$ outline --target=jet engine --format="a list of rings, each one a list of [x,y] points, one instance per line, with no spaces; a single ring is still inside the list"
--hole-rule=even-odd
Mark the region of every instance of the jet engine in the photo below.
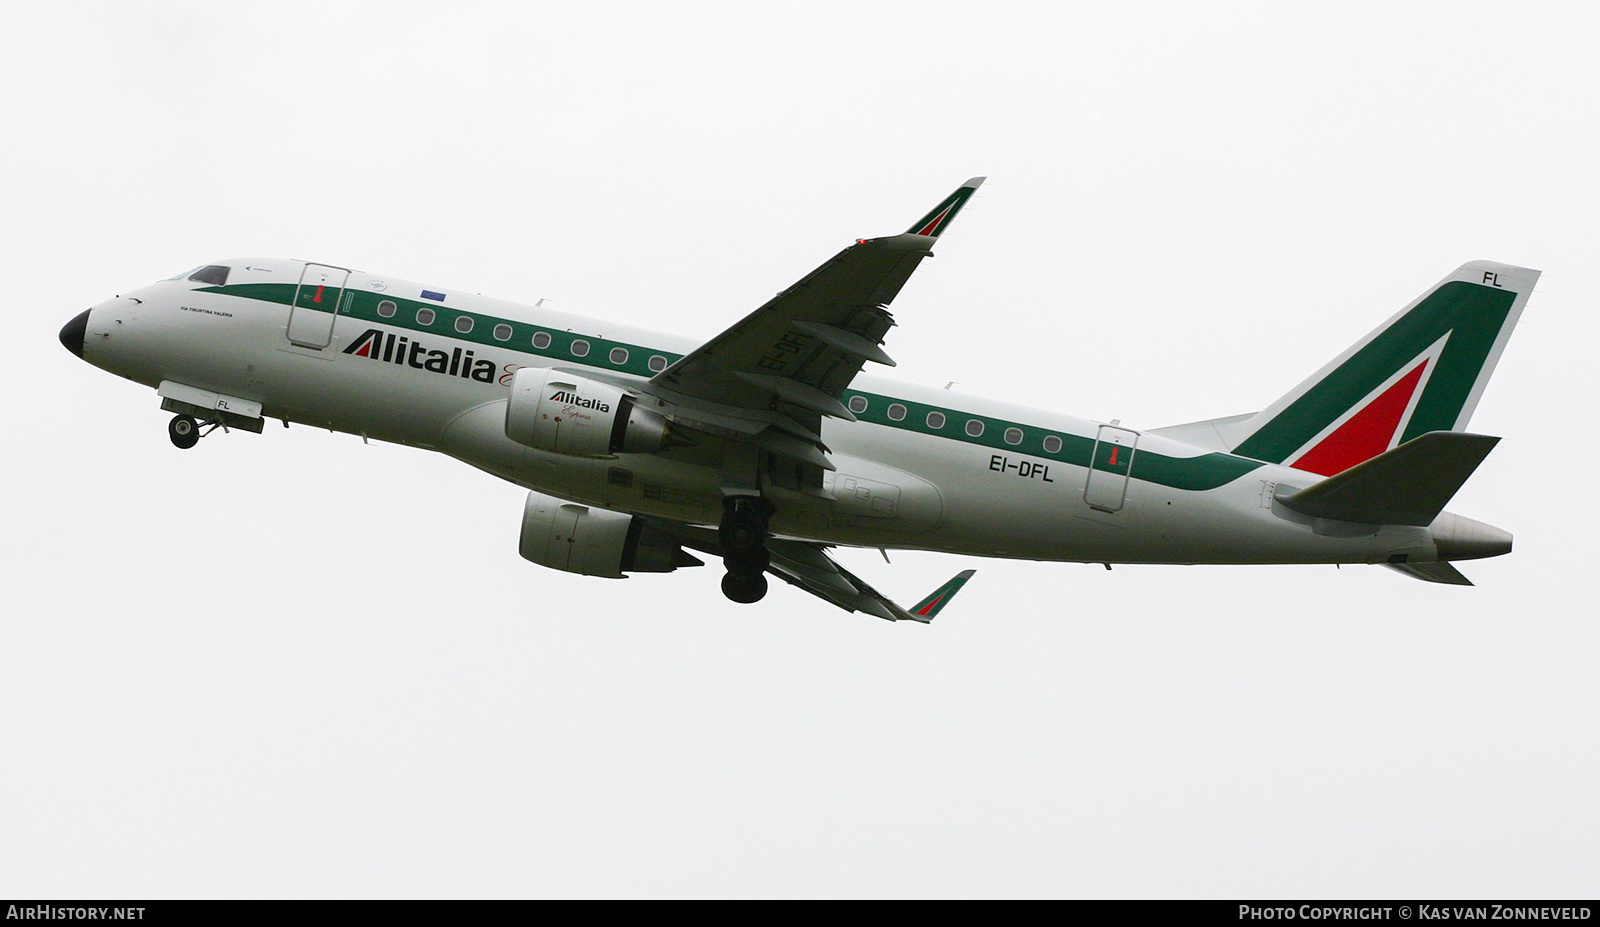
[[[518,443],[546,452],[583,457],[609,457],[621,453],[653,453],[668,445],[668,423],[663,416],[638,407],[631,396],[614,386],[549,368],[524,367],[514,374],[507,406],[505,428],[507,436]]]
[[[648,525],[637,516],[560,500],[537,492],[530,492],[525,503],[519,547],[522,557],[537,564],[569,572],[611,578],[623,578],[627,572],[671,572],[680,567],[701,566],[703,562],[683,550],[677,539]]]

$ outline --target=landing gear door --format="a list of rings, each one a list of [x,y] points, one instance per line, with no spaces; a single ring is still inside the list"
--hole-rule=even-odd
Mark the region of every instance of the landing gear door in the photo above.
[[[349,273],[346,269],[307,263],[295,294],[287,331],[288,340],[295,345],[319,350],[328,346],[344,287]]]
[[[1102,425],[1099,429],[1085,488],[1084,500],[1092,508],[1106,512],[1117,512],[1123,505],[1138,438],[1138,432],[1109,425]]]

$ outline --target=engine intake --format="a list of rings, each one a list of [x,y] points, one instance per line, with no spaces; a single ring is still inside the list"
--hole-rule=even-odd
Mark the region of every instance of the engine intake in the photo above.
[[[537,492],[530,492],[525,503],[519,546],[521,556],[534,563],[571,573],[620,579],[630,572],[671,572],[680,567],[701,566],[704,562],[683,550],[677,539],[648,525],[637,516],[560,500]]]
[[[518,443],[546,452],[581,457],[610,457],[622,453],[655,453],[669,444],[667,419],[637,406],[632,396],[614,386],[549,368],[526,367],[517,371],[512,380],[505,427],[507,436]]]

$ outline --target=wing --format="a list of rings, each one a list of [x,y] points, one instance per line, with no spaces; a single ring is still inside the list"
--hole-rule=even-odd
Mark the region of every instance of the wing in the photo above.
[[[908,610],[900,606],[828,557],[824,544],[790,539],[772,538],[767,543],[770,562],[766,572],[850,612],[863,612],[891,621],[908,620],[929,624],[974,574],[975,570],[962,571]],[[674,536],[683,546],[717,557],[723,554],[716,530],[653,518],[648,520],[652,527]]]
[[[894,321],[887,307],[984,178],[968,180],[905,233],[884,238],[859,240],[724,332],[682,358],[649,381],[651,391],[677,404],[674,417],[697,428],[754,441],[764,449],[828,468],[819,431],[822,416],[855,420],[840,398],[866,361],[894,365],[880,345]]]
[[[926,624],[931,622],[976,571],[962,571],[911,609],[904,609],[832,560],[819,543],[774,539],[767,543],[771,561],[767,571],[850,612],[861,611],[890,621],[911,620]]]

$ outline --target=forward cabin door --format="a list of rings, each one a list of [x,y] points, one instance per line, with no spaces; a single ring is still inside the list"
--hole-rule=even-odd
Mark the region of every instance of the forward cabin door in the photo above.
[[[349,273],[346,269],[308,263],[305,267],[295,294],[287,331],[288,340],[295,345],[319,350],[328,346],[340,301]]]
[[[1123,506],[1133,458],[1136,451],[1138,432],[1110,425],[1102,425],[1099,429],[1084,492],[1085,502],[1092,508],[1106,512],[1116,512]]]

